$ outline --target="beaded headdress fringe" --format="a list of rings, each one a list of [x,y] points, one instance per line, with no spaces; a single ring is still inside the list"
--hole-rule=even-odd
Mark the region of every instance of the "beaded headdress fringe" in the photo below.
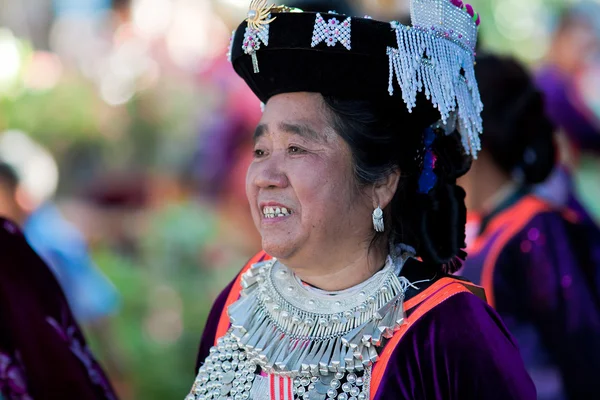
[[[387,47],[389,61],[389,82],[388,91],[391,96],[394,92],[394,78],[402,91],[402,97],[410,112],[416,105],[417,93],[422,92],[441,113],[441,120],[444,125],[457,127],[461,135],[462,144],[466,152],[474,157],[481,148],[479,135],[482,131],[482,122],[480,114],[483,109],[474,73],[474,50],[477,32],[477,25],[469,14],[448,0],[413,0],[411,6],[412,28],[393,22],[392,27],[396,32],[397,48]]]

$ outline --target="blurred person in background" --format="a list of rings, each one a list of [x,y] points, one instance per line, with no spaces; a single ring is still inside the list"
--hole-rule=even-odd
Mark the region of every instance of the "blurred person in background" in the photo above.
[[[66,399],[97,400],[116,400],[116,396],[103,371],[88,348],[84,337],[55,276],[41,258],[31,248],[17,225],[6,219],[0,217],[0,309],[0,400],[43,400]],[[6,184],[5,176],[9,176],[14,185],[17,176],[8,171],[6,165],[0,165],[3,178],[2,185]],[[0,202],[4,207],[6,199],[3,186]]]
[[[535,185],[545,180],[553,169],[556,157],[552,124],[546,116],[542,97],[525,68],[511,58],[485,55],[478,58],[475,70],[484,106],[483,119],[482,151],[469,172],[461,181],[466,190],[471,229],[474,233],[467,248],[468,256],[461,273],[470,280],[482,283],[490,302],[497,310],[519,343],[528,370],[537,387],[539,400],[594,399],[600,392],[600,381],[596,378],[600,372],[600,250],[600,230],[586,215],[566,206],[558,206],[535,194]],[[577,204],[573,197],[568,204]]]
[[[91,339],[103,348],[103,358],[116,384],[120,386],[119,380],[122,361],[119,351],[113,339],[111,318],[120,308],[120,297],[114,285],[95,264],[91,258],[85,239],[78,229],[64,218],[53,199],[58,183],[58,168],[51,154],[22,131],[11,130],[0,133],[0,216],[4,217],[16,222],[22,230],[29,244],[44,261],[59,282],[77,322],[86,328]]]
[[[549,117],[559,129],[560,148],[562,164],[553,174],[550,180],[539,188],[539,194],[544,195],[557,205],[563,205],[569,201],[569,193],[576,191],[588,211],[600,222],[600,143],[600,5],[589,0],[568,6],[562,13],[557,24],[544,65],[537,73],[536,83],[545,95],[545,106]]]
[[[59,210],[52,200],[58,184],[58,168],[51,154],[21,131],[6,131],[0,134],[0,162],[3,166],[0,174],[3,204],[1,216],[11,219],[21,226],[29,243],[50,267],[60,283],[79,323],[86,324],[94,323],[117,312],[119,304],[119,296],[115,288],[91,260],[84,238],[77,228],[63,218]]]

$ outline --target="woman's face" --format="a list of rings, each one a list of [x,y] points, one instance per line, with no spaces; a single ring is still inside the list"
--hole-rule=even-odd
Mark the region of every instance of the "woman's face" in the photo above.
[[[303,92],[282,94],[272,97],[266,105],[263,115],[255,133],[254,159],[248,169],[246,189],[254,222],[262,237],[262,246],[265,251],[288,265],[304,265],[314,257],[326,257],[331,253],[354,252],[373,236],[373,230],[371,218],[372,201],[368,195],[368,189],[359,189],[355,179],[350,148],[331,126],[325,104],[320,94]]]

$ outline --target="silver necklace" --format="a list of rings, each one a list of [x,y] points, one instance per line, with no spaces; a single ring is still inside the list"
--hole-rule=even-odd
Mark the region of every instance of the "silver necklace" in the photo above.
[[[379,350],[385,338],[390,338],[403,322],[405,314],[403,306],[404,292],[410,283],[406,278],[397,276],[398,266],[388,257],[385,267],[362,286],[358,292],[348,291],[335,295],[320,294],[309,290],[296,279],[291,270],[275,259],[256,264],[242,276],[242,297],[228,308],[231,325],[230,334],[251,359],[266,372],[292,377],[326,375],[338,372],[360,372],[377,361]],[[411,254],[405,251],[396,261],[402,265]]]

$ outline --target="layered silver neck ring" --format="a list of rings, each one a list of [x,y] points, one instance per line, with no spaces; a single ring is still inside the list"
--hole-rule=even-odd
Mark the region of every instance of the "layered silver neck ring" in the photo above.
[[[412,284],[406,279],[397,274],[411,253],[405,252],[396,258],[388,257],[384,268],[354,290],[350,289],[332,294],[320,293],[306,286],[296,278],[291,270],[275,259],[253,265],[243,276],[241,298],[229,307],[228,312],[232,326],[229,332],[247,356],[268,373],[290,376],[309,376],[326,375],[338,372],[360,372],[377,361],[383,343],[401,326],[405,316],[403,304],[405,289]]]

